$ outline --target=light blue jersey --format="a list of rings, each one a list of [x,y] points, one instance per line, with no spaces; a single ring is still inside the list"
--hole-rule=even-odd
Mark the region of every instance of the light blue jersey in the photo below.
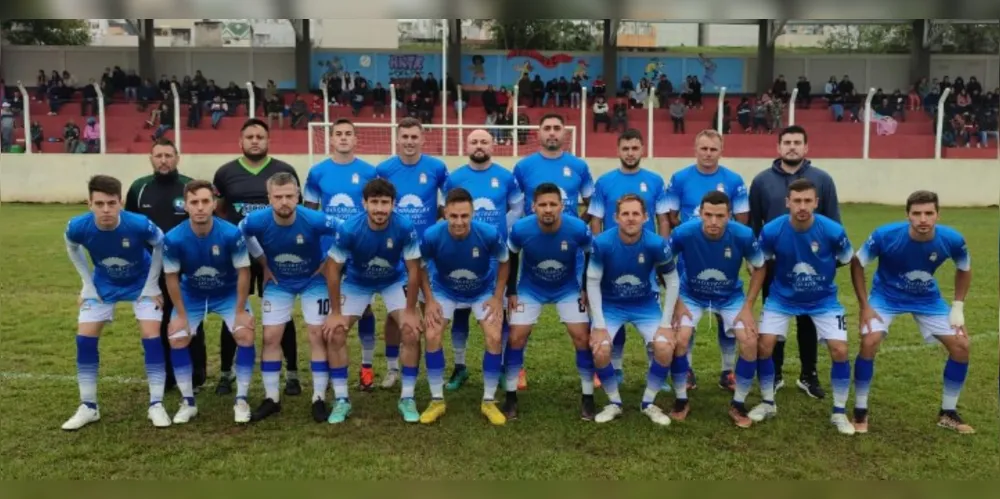
[[[419,237],[413,224],[408,217],[395,213],[391,213],[386,229],[374,230],[369,226],[367,213],[362,213],[345,221],[340,227],[335,238],[335,242],[328,252],[329,257],[342,264],[346,263],[346,275],[344,284],[367,290],[379,290],[403,280],[405,276],[405,261],[420,258]]]
[[[183,222],[166,234],[164,246],[164,273],[180,273],[181,291],[185,297],[194,300],[202,300],[235,294],[238,280],[238,269],[250,266],[250,260],[244,237],[238,227],[220,218],[214,217],[210,232],[204,236],[195,235],[189,222]]]
[[[524,194],[512,173],[500,165],[494,163],[484,170],[477,170],[467,165],[460,168],[450,174],[444,185],[445,194],[455,188],[462,188],[468,191],[473,198],[474,212],[474,220],[486,223],[494,227],[505,241],[508,233],[508,217],[510,213],[523,213],[524,207]]]
[[[646,230],[657,234],[656,219],[657,215],[663,215],[669,213],[669,205],[663,179],[657,173],[641,168],[631,174],[625,173],[619,169],[606,173],[598,179],[587,212],[594,217],[602,219],[604,231],[618,226],[614,216],[616,212],[618,200],[625,195],[630,194],[638,195],[644,201],[647,211],[648,220],[644,226]]]
[[[93,282],[97,294],[104,303],[112,303],[122,301],[134,301],[139,298],[147,282],[152,262],[150,248],[163,245],[163,232],[145,216],[137,213],[122,211],[119,217],[119,224],[112,230],[103,230],[97,227],[94,213],[87,213],[73,218],[69,221],[64,237],[70,247],[82,247],[88,252],[94,265]]]
[[[934,274],[945,260],[952,259],[957,270],[970,271],[970,256],[964,237],[956,230],[948,226],[936,225],[934,239],[924,242],[916,241],[909,235],[909,222],[896,222],[879,227],[870,236],[867,241],[857,252],[857,258],[864,267],[878,259],[878,266],[874,276],[870,300],[873,308],[896,314],[909,313],[928,315],[947,315],[950,309],[942,296]]]
[[[670,211],[678,211],[681,223],[700,216],[700,208],[702,199],[708,192],[717,191],[727,194],[730,200],[733,214],[749,213],[749,202],[747,190],[742,176],[720,165],[713,174],[703,174],[694,164],[673,174],[667,187],[667,202]]]
[[[313,286],[324,283],[323,275],[317,273],[325,260],[321,245],[322,237],[335,235],[337,231],[334,220],[328,219],[325,214],[297,205],[294,222],[288,226],[278,225],[274,218],[273,208],[269,207],[252,213],[240,223],[240,228],[249,246],[254,238],[263,250],[268,266],[277,282],[275,286],[291,294],[298,294]]]
[[[448,176],[447,167],[442,160],[426,155],[422,155],[415,165],[405,165],[399,156],[394,156],[379,164],[376,168],[377,177],[390,181],[396,189],[395,212],[405,216],[411,221],[419,236],[438,220],[439,194],[444,186]]]
[[[814,214],[813,224],[806,230],[799,232],[792,226],[790,216],[786,214],[764,225],[759,238],[759,246],[766,259],[775,259],[774,279],[763,309],[790,315],[813,315],[836,312],[840,313],[843,309],[838,300],[835,278],[838,264],[848,264],[853,256],[853,249],[844,229],[840,224],[822,215]]]
[[[552,159],[546,158],[539,153],[535,153],[520,160],[514,167],[513,175],[525,194],[526,200],[525,212],[529,214],[533,212],[531,206],[535,189],[544,183],[553,183],[559,187],[563,195],[564,207],[564,212],[575,217],[579,216],[578,207],[580,198],[587,199],[594,194],[594,184],[587,163],[567,152],[563,152],[558,158]]]
[[[591,252],[592,234],[587,224],[577,217],[563,215],[558,229],[553,233],[543,232],[535,215],[524,217],[513,225],[508,240],[509,251],[520,253],[521,272],[517,287],[517,294],[530,296],[541,303],[556,303],[568,296],[578,294],[582,286],[582,262],[578,255]]]
[[[422,260],[432,269],[431,280],[433,290],[458,303],[473,303],[494,292],[497,280],[496,267],[493,262],[506,262],[508,258],[508,249],[498,230],[484,222],[472,221],[469,234],[463,239],[456,239],[449,233],[447,221],[440,221],[426,231],[420,246]]]
[[[362,191],[365,185],[377,175],[374,166],[358,158],[347,164],[335,163],[332,159],[328,158],[310,168],[304,188],[304,201],[308,203],[318,203],[320,211],[324,212],[329,218],[341,222],[359,213],[364,212]],[[322,242],[324,254],[333,243],[332,237],[324,237]]]
[[[675,228],[670,235],[671,250],[677,256],[680,273],[680,296],[704,308],[724,309],[744,301],[743,283],[740,276],[744,259],[755,268],[763,267],[765,259],[757,240],[749,227],[734,221],[728,222],[722,236],[716,240],[710,239],[704,234],[702,220],[693,219]]]
[[[659,292],[647,277],[653,272],[668,273],[674,270],[674,256],[666,240],[652,231],[644,230],[638,241],[632,244],[627,244],[620,238],[619,229],[608,229],[594,239],[593,250],[590,260],[588,272],[595,271],[601,274],[601,294],[603,303],[622,306],[631,305],[640,306],[651,302],[657,310]]]

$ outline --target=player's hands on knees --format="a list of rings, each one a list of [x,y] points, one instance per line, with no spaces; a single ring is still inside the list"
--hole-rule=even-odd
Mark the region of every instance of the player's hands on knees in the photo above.
[[[404,309],[402,315],[400,330],[405,332],[408,328],[411,332],[417,333],[421,331],[421,326],[418,312],[414,309]]]
[[[590,345],[592,350],[596,350],[606,345],[610,348],[611,344],[611,339],[608,330],[605,328],[593,328],[590,333]]]
[[[434,329],[443,328],[444,323],[443,310],[439,302],[427,296],[427,299],[424,310],[424,317],[425,327],[429,329],[434,328]]]
[[[188,321],[185,315],[181,314],[177,314],[173,319],[171,319],[168,325],[168,330],[167,332],[169,336],[182,331],[189,332],[189,326]]]
[[[682,318],[686,317],[693,322],[693,316],[688,308],[682,300],[678,299],[675,305],[671,325],[675,331],[680,329],[682,322]]]
[[[236,328],[245,328],[253,331],[255,327],[255,322],[252,314],[245,310],[237,311],[236,318]]]
[[[676,344],[676,333],[675,329],[660,326],[657,330],[655,334],[656,337],[662,337],[668,340],[670,344]],[[654,342],[656,341],[654,336]]]
[[[518,297],[515,293],[507,296],[508,312],[509,315],[513,315],[517,308],[518,304]]]
[[[484,318],[485,322],[494,325],[502,323],[503,311],[503,302],[501,298],[496,296],[492,296],[484,302],[482,306],[486,314]]]
[[[346,331],[346,319],[343,315],[331,313],[327,315],[326,319],[325,319],[321,329],[324,335],[327,340],[331,339],[333,335],[343,330]]]
[[[859,331],[862,336],[864,335],[866,330],[870,333],[874,331],[874,324],[876,320],[882,323],[883,319],[870,305],[861,308],[859,315]]]
[[[745,334],[750,339],[756,339],[759,335],[752,309],[748,306],[744,306],[738,314],[736,318],[737,321],[743,324]]]

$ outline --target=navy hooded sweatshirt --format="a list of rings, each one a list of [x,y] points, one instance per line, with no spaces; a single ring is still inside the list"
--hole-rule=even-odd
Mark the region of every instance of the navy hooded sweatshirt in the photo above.
[[[818,206],[816,212],[841,223],[839,204],[835,185],[831,176],[824,171],[811,165],[810,160],[804,160],[797,171],[792,175],[781,168],[781,159],[773,161],[771,168],[763,171],[754,178],[749,188],[750,224],[755,234],[759,234],[763,225],[788,212],[785,203],[789,184],[797,179],[806,178],[816,186],[818,193]]]

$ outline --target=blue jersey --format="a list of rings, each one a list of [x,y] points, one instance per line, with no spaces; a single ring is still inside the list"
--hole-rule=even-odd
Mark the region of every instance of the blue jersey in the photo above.
[[[822,215],[814,214],[814,221],[808,229],[799,232],[792,226],[790,216],[786,214],[764,225],[759,238],[759,245],[766,259],[775,259],[774,277],[764,308],[791,315],[818,314],[843,310],[838,300],[835,280],[838,263],[843,264],[849,263],[853,255],[853,249],[844,229],[840,224]]]
[[[709,191],[717,191],[725,193],[730,199],[733,214],[749,213],[748,193],[744,181],[740,175],[720,165],[713,174],[705,174],[698,170],[697,165],[692,165],[673,174],[667,187],[667,197],[669,210],[679,212],[680,221],[684,222],[691,218],[699,217],[701,200]]]
[[[376,176],[375,168],[370,164],[356,157],[351,163],[343,164],[336,163],[329,158],[310,168],[304,188],[304,202],[319,204],[319,210],[324,212],[328,217],[341,222],[359,213],[364,212],[362,191],[365,185]],[[324,237],[322,242],[324,254],[333,242],[332,237]]]
[[[757,269],[764,266],[764,255],[753,232],[749,227],[734,221],[728,222],[722,236],[716,240],[709,239],[704,233],[702,221],[693,219],[675,228],[670,235],[671,251],[677,256],[680,273],[680,294],[685,298],[691,300],[705,308],[719,309],[742,301],[744,297],[743,285],[740,275],[744,259]]]
[[[415,165],[405,165],[399,156],[393,156],[375,167],[377,176],[391,182],[396,189],[395,212],[408,217],[419,235],[438,220],[439,193],[443,188],[448,176],[447,167],[442,160],[426,155],[422,155]]]
[[[450,174],[444,185],[444,193],[456,188],[462,188],[469,191],[474,201],[474,220],[486,223],[497,229],[505,241],[508,232],[507,219],[507,214],[511,206],[519,205],[523,206],[524,200],[524,195],[519,185],[511,172],[495,163],[484,170],[476,170],[467,165],[460,168]]]
[[[581,252],[590,252],[592,245],[592,234],[587,224],[577,217],[563,216],[558,230],[552,234],[543,232],[535,215],[524,217],[513,225],[507,242],[510,251],[520,253],[521,270],[516,294],[530,296],[542,302],[557,302],[567,296],[579,292],[582,285],[582,259],[577,259]]]
[[[878,266],[874,276],[870,302],[873,307],[893,313],[912,313],[932,315],[947,315],[950,309],[941,294],[934,273],[947,258],[953,260],[957,270],[970,271],[970,256],[964,237],[952,227],[937,225],[933,239],[923,242],[913,240],[910,236],[908,222],[896,222],[879,227],[872,233],[867,241],[857,252],[858,261],[864,266],[878,259]]]
[[[213,218],[211,231],[205,236],[196,236],[189,222],[183,222],[167,233],[165,237],[163,266],[165,273],[179,273],[181,289],[185,297],[196,299],[205,299],[227,296],[237,292],[238,269],[250,267],[250,260],[244,237],[238,227],[220,218]]]
[[[103,302],[131,301],[139,298],[150,272],[151,260],[150,247],[162,245],[163,235],[159,228],[143,215],[131,212],[121,211],[118,226],[110,230],[103,230],[97,227],[94,213],[87,213],[73,218],[69,221],[65,234],[65,239],[70,246],[85,248],[94,264],[93,282],[98,295]]]
[[[593,250],[589,263],[590,269],[600,271],[602,276],[600,285],[602,302],[623,305],[658,301],[658,289],[654,288],[654,282],[647,277],[658,269],[663,273],[674,271],[674,257],[666,240],[652,231],[644,230],[637,242],[628,245],[620,239],[619,229],[608,229],[594,239]]]
[[[657,233],[656,216],[668,213],[669,209],[664,182],[661,176],[651,171],[639,168],[636,173],[630,174],[624,173],[619,169],[603,174],[597,181],[588,209],[589,214],[603,220],[603,229],[607,230],[617,227],[614,215],[617,208],[617,201],[623,196],[629,194],[637,195],[643,199],[647,210],[648,220],[644,226],[645,230]]]
[[[564,204],[564,212],[578,218],[578,206],[580,197],[586,199],[592,197],[594,190],[594,184],[587,163],[567,152],[563,152],[561,156],[555,159],[547,159],[539,153],[535,153],[520,160],[514,167],[513,174],[526,195],[525,212],[529,215],[532,211],[531,206],[535,189],[543,183],[553,183],[558,186],[562,192]]]
[[[500,232],[490,225],[476,220],[471,223],[470,232],[464,239],[457,240],[449,233],[447,221],[440,221],[426,231],[420,245],[421,257],[432,270],[431,281],[434,290],[459,303],[473,302],[493,292],[497,283],[496,266],[492,262],[506,262],[508,258],[508,250]]]
[[[324,214],[298,205],[293,223],[287,226],[278,225],[274,218],[273,208],[269,207],[252,213],[241,222],[239,226],[249,245],[253,237],[263,250],[268,265],[280,288],[291,293],[299,293],[317,281],[322,282],[323,276],[317,274],[324,261],[321,243],[322,237],[336,234],[336,222],[327,218]]]
[[[416,230],[408,217],[395,213],[390,215],[387,227],[381,230],[374,230],[369,226],[367,213],[362,213],[343,222],[335,237],[335,242],[328,254],[335,261],[342,264],[346,263],[346,272],[345,283],[364,288],[376,290],[401,281],[405,275],[405,260],[420,259],[419,237]]]

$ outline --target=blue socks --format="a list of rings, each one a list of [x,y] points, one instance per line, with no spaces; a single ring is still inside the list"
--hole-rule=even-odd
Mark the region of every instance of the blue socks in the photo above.
[[[144,354],[145,367],[149,386],[150,406],[162,402],[166,381],[165,356],[162,340],[158,337],[153,338],[143,338],[142,343]]]
[[[76,335],[77,355],[77,374],[80,397],[82,403],[93,409],[97,409],[97,383],[99,367],[98,338]]]

